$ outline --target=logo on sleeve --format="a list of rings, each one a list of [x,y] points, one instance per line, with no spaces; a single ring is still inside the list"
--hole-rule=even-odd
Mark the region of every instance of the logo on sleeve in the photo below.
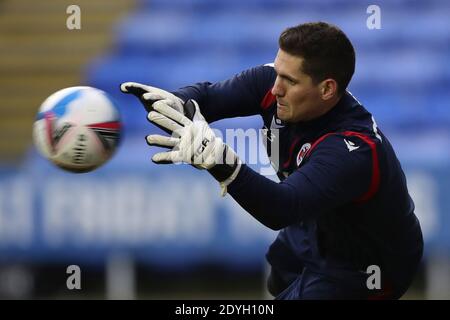
[[[350,153],[351,152],[355,150],[359,149],[360,146],[355,145],[355,143],[351,141],[349,141],[345,139],[344,140],[344,141]]]
[[[300,149],[300,150],[297,156],[296,163],[297,161],[297,166],[300,166],[305,156],[310,149],[311,148],[311,144],[309,143],[305,143]]]

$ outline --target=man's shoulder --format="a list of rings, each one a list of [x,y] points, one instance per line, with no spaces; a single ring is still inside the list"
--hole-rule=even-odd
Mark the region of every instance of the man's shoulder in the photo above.
[[[352,131],[344,131],[340,132],[331,132],[322,136],[314,142],[311,146],[309,154],[313,153],[317,150],[326,150],[326,154],[334,155],[335,156],[339,153],[345,154],[354,152],[357,150],[366,149],[367,146],[370,149],[371,144],[375,144],[374,137],[364,133]],[[331,150],[334,153],[330,153]]]
[[[381,140],[380,142],[374,135],[363,132],[351,131],[343,131],[339,132],[331,132],[322,136],[311,144],[306,154],[307,162],[319,163],[323,165],[329,164],[337,168],[348,168],[348,170],[358,172],[363,172],[372,170],[373,164],[378,166]]]
[[[351,92],[347,91],[346,92],[343,98],[343,107],[341,108],[342,112],[336,118],[332,126],[336,134],[345,137],[349,137],[358,139],[368,143],[382,144],[385,138],[382,135],[375,118]]]
[[[275,97],[271,93],[272,88],[276,79],[276,73],[273,67],[273,63],[268,63],[270,64],[259,65],[243,71],[236,77],[235,77],[230,86],[232,89],[236,87],[236,85],[243,86],[246,88],[245,92],[249,94],[256,99],[259,106],[263,111],[267,111],[268,108],[273,105],[275,101]]]
[[[256,80],[262,84],[268,84],[273,85],[274,82],[276,77],[276,73],[274,68],[273,63],[267,63],[267,64],[255,66],[246,70],[244,70],[241,74],[241,76],[243,76],[253,80]]]

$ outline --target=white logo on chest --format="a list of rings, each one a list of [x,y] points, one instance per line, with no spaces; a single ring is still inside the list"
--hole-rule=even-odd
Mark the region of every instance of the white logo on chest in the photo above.
[[[358,149],[360,146],[355,145],[355,143],[351,141],[344,139],[344,141],[349,151],[350,152],[351,152]]]

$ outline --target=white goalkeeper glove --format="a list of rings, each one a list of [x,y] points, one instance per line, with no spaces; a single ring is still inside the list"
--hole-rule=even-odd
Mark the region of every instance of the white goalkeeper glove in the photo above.
[[[171,137],[159,135],[150,135],[146,137],[147,143],[152,146],[156,146],[173,148],[169,151],[154,154],[152,158],[153,162],[158,164],[167,163],[177,163],[182,162],[191,164],[199,169],[207,169],[220,184],[222,191],[222,196],[226,195],[228,185],[235,179],[239,172],[242,162],[233,150],[223,142],[221,138],[217,137],[204,118],[201,114],[197,102],[193,100],[189,100],[183,105],[184,114],[177,111],[167,104],[164,99],[153,104],[153,111],[149,112],[148,117],[149,121],[164,129],[168,132],[173,132]]]
[[[183,107],[184,101],[170,92],[157,88],[134,82],[126,82],[121,84],[120,89],[123,93],[130,93],[136,96],[141,102],[144,106],[148,113],[151,111],[153,105],[156,101],[165,100],[168,105],[179,112],[183,113]]]

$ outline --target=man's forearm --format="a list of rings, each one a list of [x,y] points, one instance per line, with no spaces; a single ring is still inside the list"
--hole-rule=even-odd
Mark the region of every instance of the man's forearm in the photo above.
[[[287,184],[277,183],[257,173],[247,166],[243,164],[237,177],[228,187],[228,192],[239,204],[243,208],[261,223],[274,230],[279,230],[299,220],[300,214],[298,206],[298,197],[297,193],[293,187]]]

